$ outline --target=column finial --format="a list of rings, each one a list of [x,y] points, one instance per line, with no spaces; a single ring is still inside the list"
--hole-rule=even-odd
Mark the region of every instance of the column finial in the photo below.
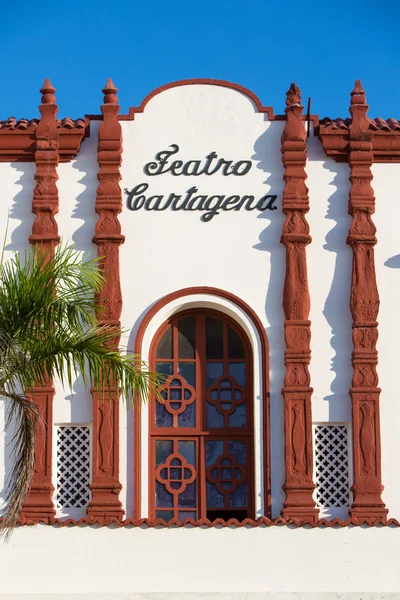
[[[290,86],[289,90],[286,93],[286,111],[291,108],[295,106],[302,106],[301,95],[301,90],[300,90],[295,82],[293,82]]]
[[[52,85],[49,79],[50,78],[46,78],[41,89],[40,90],[41,95],[42,93],[41,104],[55,104],[56,102],[56,98],[54,94],[55,94],[56,90]]]
[[[360,80],[356,80],[354,89],[351,93],[351,105],[360,104],[366,104],[366,95]]]
[[[118,90],[114,84],[111,78],[108,78],[106,83],[105,86],[102,91],[104,95],[104,104],[118,104],[118,98],[116,94],[118,93]]]

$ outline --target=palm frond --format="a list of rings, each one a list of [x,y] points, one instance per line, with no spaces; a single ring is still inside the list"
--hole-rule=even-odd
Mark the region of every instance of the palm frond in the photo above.
[[[38,245],[25,251],[23,257],[17,254],[4,264],[0,276],[0,329],[7,330],[12,334],[18,332],[23,336],[28,331],[38,336],[43,325],[53,326],[58,323],[66,320],[72,328],[93,325],[96,317],[93,297],[100,289],[104,279],[99,268],[98,258],[82,260],[80,253],[73,249],[63,246],[58,247],[52,260],[48,259]]]
[[[11,394],[3,390],[0,394],[8,398],[9,403],[6,421],[6,428],[10,427],[12,421],[15,426],[15,432],[11,441],[12,446],[13,468],[8,478],[4,495],[4,502],[7,507],[7,511],[0,524],[0,535],[3,534],[7,538],[15,525],[19,513],[28,494],[33,476],[36,433],[40,418],[39,407],[23,395]]]
[[[59,327],[49,331],[43,339],[32,338],[25,345],[25,353],[15,352],[2,379],[2,384],[15,392],[20,389],[25,389],[38,385],[44,385],[49,378],[59,378],[63,385],[72,388],[74,379],[81,373],[85,385],[95,384],[97,388],[116,392],[120,388],[125,399],[130,398],[132,390],[144,401],[147,397],[150,388],[156,389],[161,379],[159,374],[148,372],[144,362],[134,354],[123,354],[109,345],[120,331],[114,327],[106,326],[95,326],[88,330],[72,332]]]

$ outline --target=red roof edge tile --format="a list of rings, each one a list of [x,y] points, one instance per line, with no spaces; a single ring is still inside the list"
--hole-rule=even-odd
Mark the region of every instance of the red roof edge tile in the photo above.
[[[369,129],[376,131],[400,131],[400,122],[393,118],[390,118],[386,120],[380,117],[376,117],[375,119],[369,119]],[[349,130],[352,121],[351,116],[345,119],[341,118],[332,119],[328,117],[326,117],[320,120],[320,127],[327,128],[338,129],[342,129]]]

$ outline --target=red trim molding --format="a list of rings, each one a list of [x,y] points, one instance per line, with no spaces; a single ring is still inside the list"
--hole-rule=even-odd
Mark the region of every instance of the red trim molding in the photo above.
[[[166,84],[155,89],[147,95],[141,103],[139,107],[130,107],[127,115],[120,115],[120,120],[133,120],[136,113],[142,113],[151,99],[167,90],[182,86],[193,85],[209,85],[223,87],[235,90],[248,97],[254,104],[258,112],[265,113],[267,114],[269,120],[284,119],[284,115],[274,115],[273,107],[267,107],[263,106],[259,98],[250,90],[238,84],[222,80],[202,78],[181,80]]]
[[[57,527],[82,526],[106,526],[113,525],[119,528],[126,527],[139,527],[143,528],[164,527],[188,528],[191,527],[221,527],[221,526],[234,528],[245,527],[270,527],[281,526],[321,528],[330,528],[334,529],[341,528],[346,528],[361,525],[371,527],[400,527],[400,523],[397,519],[391,518],[384,522],[380,519],[365,519],[361,521],[352,519],[343,520],[336,518],[331,520],[323,519],[316,521],[293,519],[284,519],[279,517],[272,520],[267,517],[261,517],[256,520],[248,518],[241,521],[234,519],[224,520],[219,518],[212,521],[208,519],[200,519],[196,521],[190,518],[180,522],[176,518],[166,522],[162,519],[142,519],[130,518],[122,520],[116,518],[98,519],[84,518],[77,520],[71,518],[65,519],[55,519],[51,524]],[[35,525],[39,523],[45,523],[40,519],[32,519],[25,522],[17,521],[17,525]]]
[[[101,324],[119,326],[122,307],[122,296],[120,284],[119,247],[124,241],[118,216],[122,209],[122,193],[119,185],[122,156],[122,131],[118,119],[119,108],[116,88],[110,78],[103,89],[104,103],[101,107],[103,118],[98,135],[98,161],[99,167],[98,178],[99,182],[96,198],[96,211],[99,215],[93,240],[97,246],[105,282],[99,296],[100,312],[98,317]],[[92,498],[88,510],[88,516],[93,519],[106,520],[112,518],[123,519],[123,511],[119,496],[122,487],[119,481],[119,395],[107,389],[103,398],[96,389],[92,389],[93,403],[93,477],[91,486]],[[118,348],[119,336],[115,337],[114,345]]]
[[[35,130],[35,151],[34,156],[36,164],[35,178],[36,182],[33,195],[32,210],[36,216],[29,240],[31,244],[40,244],[47,256],[52,256],[55,247],[59,242],[58,228],[55,216],[58,211],[57,167],[59,160],[59,132],[57,126],[56,116],[58,108],[56,103],[55,90],[47,78],[41,90],[42,102],[39,108],[41,114],[41,118]],[[55,513],[52,497],[54,490],[52,483],[52,440],[53,418],[53,402],[55,391],[51,380],[46,387],[35,387],[27,391],[27,395],[39,408],[43,423],[38,424],[35,452],[35,461],[34,472],[30,492],[21,510],[21,520],[39,518],[49,523],[54,519]]]
[[[269,403],[269,352],[268,341],[265,330],[258,316],[248,304],[238,297],[227,291],[211,287],[200,286],[181,289],[171,293],[162,298],[152,306],[141,321],[135,340],[134,353],[138,355],[142,354],[143,337],[150,322],[159,311],[168,304],[179,298],[184,298],[198,294],[213,296],[230,301],[243,311],[255,325],[261,343],[263,406],[263,420],[262,427],[264,466],[264,508],[267,518],[271,515],[270,459],[270,426]],[[134,519],[140,519],[141,511],[141,476],[142,468],[141,445],[141,403],[136,401],[134,409]]]
[[[283,195],[283,211],[286,215],[281,241],[286,248],[286,270],[284,287],[283,304],[285,319],[285,359],[286,371],[283,390],[285,423],[285,467],[286,475],[284,489],[286,496],[282,512],[282,517],[302,520],[317,521],[318,513],[312,495],[315,488],[313,480],[311,396],[310,377],[308,367],[310,360],[310,323],[308,319],[310,307],[306,258],[306,247],[311,241],[308,224],[304,215],[309,211],[308,189],[305,183],[307,176],[305,170],[307,155],[306,132],[302,118],[302,110],[300,89],[293,83],[287,93],[286,110],[287,119],[282,136],[282,159],[285,170],[284,176],[285,184]]]
[[[351,104],[350,111],[352,115],[349,144],[350,182],[349,213],[353,217],[347,242],[353,250],[353,262],[350,304],[353,321],[352,333],[354,348],[352,359],[354,371],[350,392],[352,403],[354,480],[353,490],[354,500],[350,511],[353,520],[362,520],[366,518],[376,518],[386,521],[388,511],[382,501],[380,432],[378,375],[376,369],[378,358],[376,347],[378,336],[377,319],[379,307],[379,298],[376,280],[374,261],[374,250],[376,229],[371,217],[375,210],[374,192],[371,183],[372,179],[371,166],[374,159],[373,154],[372,133],[368,127],[366,96],[360,81],[356,81],[355,87],[351,94]]]

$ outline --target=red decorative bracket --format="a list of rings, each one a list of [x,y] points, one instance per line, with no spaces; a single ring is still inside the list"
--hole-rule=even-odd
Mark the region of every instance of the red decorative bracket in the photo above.
[[[286,270],[284,287],[283,306],[285,318],[285,339],[286,343],[285,358],[286,371],[283,390],[285,422],[285,460],[286,480],[283,488],[286,494],[282,515],[286,519],[306,520],[314,524],[318,518],[318,511],[312,496],[315,488],[313,480],[311,396],[310,377],[308,366],[310,362],[310,323],[308,319],[310,307],[306,258],[306,247],[311,241],[308,224],[304,215],[309,211],[308,190],[305,181],[307,176],[305,171],[306,159],[306,133],[303,120],[300,89],[293,83],[287,93],[286,108],[286,122],[282,136],[282,158],[285,169],[284,176],[285,184],[283,195],[283,211],[286,215],[281,241],[286,248]]]
[[[119,327],[122,307],[122,297],[120,284],[119,247],[124,241],[118,216],[122,209],[122,195],[119,183],[121,178],[120,169],[122,158],[122,130],[118,118],[119,108],[116,88],[110,78],[103,89],[104,103],[101,107],[103,118],[98,135],[98,161],[99,167],[98,178],[99,182],[96,199],[96,211],[99,215],[93,242],[97,245],[105,282],[98,298],[100,306],[99,320],[101,324]],[[119,396],[111,390],[105,390],[103,399],[96,390],[92,390],[93,400],[93,463],[92,498],[88,511],[89,518],[105,520],[112,518],[123,519],[122,505],[119,499],[119,493],[122,487],[119,481]],[[113,346],[118,347],[119,336],[116,336]]]
[[[378,358],[376,347],[378,336],[377,319],[379,307],[379,298],[376,280],[374,260],[374,250],[376,229],[371,216],[375,210],[374,192],[371,183],[373,177],[371,169],[374,160],[372,138],[367,115],[368,108],[365,93],[359,80],[351,94],[351,108],[352,120],[349,133],[349,157],[351,186],[349,200],[349,213],[353,217],[347,242],[353,250],[353,262],[350,304],[353,321],[353,339],[354,349],[352,357],[354,371],[351,390],[353,428],[354,484],[352,489],[354,498],[350,513],[353,520],[360,521],[370,518],[376,518],[385,523],[388,511],[382,501],[380,429],[378,376],[376,369]]]
[[[36,171],[35,176],[36,184],[33,195],[32,210],[36,216],[32,229],[32,234],[29,239],[31,244],[40,244],[47,256],[51,256],[59,240],[57,223],[55,217],[58,211],[57,167],[59,160],[59,134],[56,117],[58,108],[54,94],[55,90],[47,78],[41,90],[42,96],[42,102],[39,108],[41,114],[41,118],[35,130],[35,153]],[[55,391],[51,380],[46,387],[35,387],[27,391],[28,397],[38,405],[43,422],[38,425],[35,453],[35,468],[30,492],[23,506],[20,516],[22,521],[26,520],[39,519],[50,522],[54,519],[55,513],[52,497],[54,489],[52,483],[52,452],[53,402]]]

